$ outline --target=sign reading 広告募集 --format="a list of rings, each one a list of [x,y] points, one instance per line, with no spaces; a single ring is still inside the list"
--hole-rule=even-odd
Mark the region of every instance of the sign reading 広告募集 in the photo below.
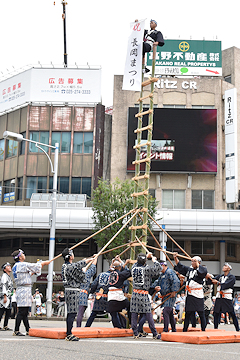
[[[221,41],[190,40],[165,40],[165,45],[162,47],[157,47],[156,59],[155,74],[164,75],[173,75],[178,76],[182,75],[199,76],[222,76],[222,62]],[[148,67],[151,67],[152,61],[152,52],[147,54],[147,63]]]

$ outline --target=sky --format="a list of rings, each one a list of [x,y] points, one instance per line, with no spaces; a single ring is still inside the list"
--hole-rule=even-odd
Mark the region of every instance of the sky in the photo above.
[[[228,2],[222,2],[214,0],[191,1],[182,3],[178,0],[149,2],[141,0],[123,0],[119,1],[99,0],[67,0],[66,11],[67,41],[68,67],[73,67],[100,66],[102,70],[102,104],[110,107],[113,103],[113,85],[114,75],[122,75],[124,70],[130,23],[136,19],[146,19],[145,26],[148,30],[151,17],[159,23],[157,29],[161,31],[165,39],[203,40],[217,40],[222,41],[222,50],[234,46],[240,48],[240,39],[238,25],[240,18],[236,7],[238,0],[228,0]],[[50,0],[0,0],[1,11],[0,32],[0,47],[1,51],[0,64],[0,80],[5,75],[30,65],[40,64],[50,67],[51,63],[56,67],[63,64],[64,44],[63,39],[62,0]]]

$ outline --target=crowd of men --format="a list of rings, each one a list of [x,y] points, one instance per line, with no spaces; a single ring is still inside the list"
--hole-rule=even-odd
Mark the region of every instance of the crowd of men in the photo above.
[[[84,313],[87,307],[89,295],[94,293],[94,301],[91,313],[85,326],[90,327],[98,314],[110,313],[113,326],[117,328],[125,328],[130,325],[135,339],[147,336],[143,329],[144,324],[147,320],[154,340],[162,339],[155,326],[154,316],[156,308],[160,308],[164,326],[163,331],[168,333],[170,325],[172,333],[176,331],[176,319],[182,318],[183,322],[183,332],[187,331],[190,323],[196,327],[196,315],[199,319],[202,331],[204,332],[209,321],[209,315],[212,308],[212,295],[213,285],[217,285],[217,291],[213,311],[214,328],[217,329],[220,322],[222,314],[228,315],[232,320],[236,330],[239,331],[239,326],[235,311],[237,304],[237,300],[233,298],[233,293],[235,281],[235,276],[231,274],[231,265],[227,263],[224,264],[221,275],[214,276],[208,272],[205,266],[201,265],[202,260],[199,256],[192,257],[190,266],[183,265],[178,258],[178,254],[174,253],[175,266],[173,270],[169,268],[167,262],[158,260],[152,253],[139,253],[136,261],[130,269],[128,258],[124,263],[117,255],[112,261],[108,270],[101,273],[91,282],[96,272],[97,256],[74,262],[74,252],[66,247],[62,253],[64,261],[62,268],[63,285],[65,290],[61,295],[67,307],[66,325],[67,331],[66,341],[76,341],[80,339],[72,334],[73,323],[76,318],[77,327],[81,327]],[[10,275],[12,271],[16,289],[14,296],[17,307],[17,312],[13,336],[25,336],[19,330],[22,320],[26,330],[26,335],[29,334],[28,312],[32,302],[32,282],[30,277],[34,274],[39,275],[43,266],[49,265],[50,261],[42,261],[35,263],[26,262],[24,252],[20,249],[11,253],[15,262],[13,268],[8,261],[2,265],[3,273],[0,284],[0,321],[5,313],[4,323],[2,330],[9,330],[8,323],[11,314],[13,287],[13,282]],[[36,292],[34,297],[41,299],[40,293]],[[132,295],[128,294],[130,284],[132,288]],[[158,304],[154,310],[153,304]],[[181,292],[185,288],[185,293]]]

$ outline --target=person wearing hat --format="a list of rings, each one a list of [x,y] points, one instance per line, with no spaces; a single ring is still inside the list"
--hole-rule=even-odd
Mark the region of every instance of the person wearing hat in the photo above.
[[[14,331],[13,335],[18,336],[24,336],[19,330],[21,321],[23,321],[26,331],[26,335],[30,334],[29,333],[28,311],[32,304],[32,283],[31,276],[35,273],[38,277],[41,273],[41,269],[42,267],[50,264],[51,260],[44,261],[40,261],[36,263],[30,263],[25,261],[25,255],[23,250],[19,249],[13,252],[12,255],[15,261],[15,263],[12,269],[13,276],[16,286],[16,299],[18,311],[16,318]]]
[[[219,318],[221,313],[228,313],[232,317],[233,321],[236,331],[239,331],[239,326],[238,321],[236,315],[234,311],[233,302],[233,292],[234,286],[236,279],[234,275],[229,272],[233,269],[229,263],[225,263],[222,269],[223,273],[222,275],[218,275],[211,280],[209,279],[212,283],[217,285],[217,291],[215,303],[214,308],[214,328],[217,329],[219,324]]]
[[[187,332],[190,320],[197,311],[201,321],[201,330],[205,332],[206,325],[206,321],[204,311],[204,300],[203,285],[203,281],[207,274],[207,268],[200,265],[202,259],[198,256],[194,256],[191,260],[191,266],[186,266],[181,263],[178,258],[178,253],[173,253],[175,263],[174,270],[185,276],[186,276],[186,291],[185,314],[185,319],[184,323],[183,332]]]
[[[143,51],[143,66],[145,63],[145,54],[153,50],[153,46],[162,46],[164,45],[164,41],[163,36],[161,32],[156,30],[157,24],[156,20],[151,19],[150,22],[150,30],[145,30],[144,32]],[[145,72],[149,72],[150,70],[145,67]]]
[[[7,331],[8,330],[13,330],[8,327],[8,321],[10,317],[11,313],[11,297],[13,290],[13,282],[10,276],[11,270],[12,272],[11,265],[8,261],[2,265],[3,274],[0,281],[0,322],[4,313],[5,313],[4,324],[3,328],[1,330]]]
[[[165,261],[159,263],[162,267],[161,273],[158,279],[154,282],[153,287],[155,291],[160,291],[162,300],[168,299],[164,302],[163,306],[164,332],[168,332],[169,324],[171,324],[172,332],[176,332],[176,324],[173,312],[173,308],[176,300],[176,295],[179,290],[180,286],[180,281],[178,277],[174,271],[168,268],[167,262]]]
[[[139,335],[137,326],[138,314],[141,316],[145,315],[145,317],[148,322],[151,331],[153,335],[153,339],[161,339],[161,337],[157,332],[154,322],[152,314],[151,303],[149,296],[149,291],[153,277],[158,277],[162,268],[157,259],[150,253],[147,255],[143,253],[140,253],[137,258],[137,263],[134,264],[131,270],[132,274],[133,282],[133,291],[130,304],[131,320],[131,324],[135,339],[139,339]],[[146,264],[147,259],[151,259],[154,264],[151,266]]]
[[[65,262],[62,266],[62,275],[63,283],[65,290],[65,300],[67,307],[67,314],[66,321],[67,331],[67,335],[65,339],[67,341],[78,341],[80,338],[73,336],[72,331],[73,323],[78,311],[79,305],[79,301],[80,287],[85,278],[85,274],[82,269],[86,266],[86,264],[93,260],[93,258],[86,259],[73,263],[74,257],[73,249],[65,248],[62,253]]]

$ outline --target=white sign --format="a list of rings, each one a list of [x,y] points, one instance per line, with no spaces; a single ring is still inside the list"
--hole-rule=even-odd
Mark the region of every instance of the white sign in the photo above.
[[[238,158],[237,154],[238,150],[237,143],[237,92],[236,88],[225,91],[225,155],[226,157],[225,161],[226,181],[226,203],[233,203],[238,202]]]
[[[130,35],[128,40],[128,44],[125,68],[123,80],[123,84],[122,89],[124,90],[137,91],[141,91],[142,73],[142,55],[143,39],[145,20],[142,20],[138,22],[132,22],[130,25]]]
[[[101,102],[101,69],[71,69],[67,68],[59,69],[53,68],[49,69],[41,68],[32,68],[1,82],[0,83],[0,112],[3,112],[11,108],[30,102],[63,103],[97,103]]]

